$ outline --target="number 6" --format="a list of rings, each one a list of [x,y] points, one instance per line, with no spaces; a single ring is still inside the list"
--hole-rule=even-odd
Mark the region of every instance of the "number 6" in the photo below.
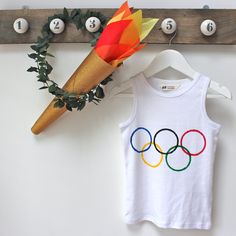
[[[201,24],[200,29],[202,34],[206,36],[210,36],[214,34],[216,31],[216,24],[213,20],[207,19],[208,20],[204,20]]]

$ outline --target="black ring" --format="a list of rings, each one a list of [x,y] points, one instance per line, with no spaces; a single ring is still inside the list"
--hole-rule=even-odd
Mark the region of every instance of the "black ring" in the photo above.
[[[163,154],[167,155],[165,154],[170,154],[174,152],[177,148],[179,144],[179,139],[177,134],[171,129],[167,128],[162,128],[164,129],[161,129],[155,133],[153,142],[154,144],[155,149],[160,153]],[[156,143],[156,136],[161,132],[163,131],[168,131],[172,132],[175,136],[177,141],[174,149],[169,152],[168,152],[170,149],[166,152],[163,152],[159,150],[155,143]]]

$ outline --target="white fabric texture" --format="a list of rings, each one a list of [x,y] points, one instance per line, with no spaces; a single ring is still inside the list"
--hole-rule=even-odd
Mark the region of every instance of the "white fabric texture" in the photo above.
[[[125,211],[124,215],[126,224],[135,224],[145,220],[150,221],[157,226],[164,228],[191,229],[211,229],[212,202],[212,187],[215,150],[221,125],[213,121],[208,117],[205,106],[206,96],[210,81],[208,77],[197,72],[194,79],[168,80],[163,80],[159,78],[153,77],[147,79],[143,73],[140,73],[131,79],[134,96],[133,110],[128,120],[119,124],[123,148],[125,167],[126,188],[125,189]]]

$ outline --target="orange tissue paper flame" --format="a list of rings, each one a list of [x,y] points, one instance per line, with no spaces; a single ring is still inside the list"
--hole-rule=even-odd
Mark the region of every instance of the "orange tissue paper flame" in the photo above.
[[[108,22],[99,39],[95,47],[97,54],[105,61],[110,64],[114,67],[116,67],[126,59],[138,51],[142,49],[145,45],[142,41],[150,32],[156,23],[157,23],[158,19],[154,18],[142,18],[142,10],[139,10],[133,13],[131,12],[133,8],[130,8],[127,1],[122,4],[122,5]]]

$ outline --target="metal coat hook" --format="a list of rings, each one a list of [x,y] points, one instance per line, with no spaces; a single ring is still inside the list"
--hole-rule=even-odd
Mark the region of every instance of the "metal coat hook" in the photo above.
[[[29,6],[28,5],[24,5],[23,4],[22,9],[25,10],[29,9]]]
[[[169,46],[169,49],[171,47],[173,39],[176,37],[177,33],[177,28],[176,31],[175,31],[173,36],[170,38],[168,46]]]
[[[207,4],[202,7],[204,9],[210,9],[209,4],[208,6]]]

